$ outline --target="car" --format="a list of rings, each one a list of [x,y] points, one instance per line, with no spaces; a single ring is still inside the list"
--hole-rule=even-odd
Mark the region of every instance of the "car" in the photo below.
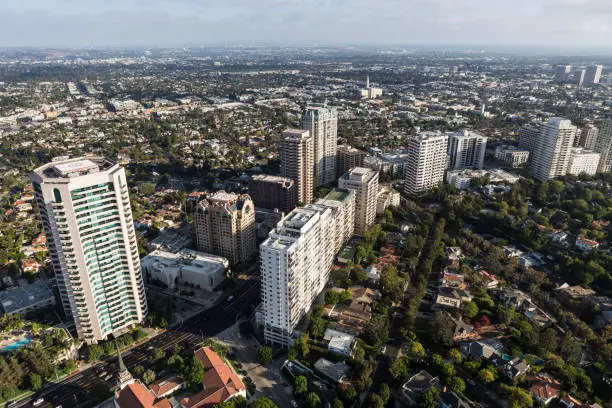
[[[233,294],[232,296],[231,294],[227,299],[228,302],[231,302],[234,298]]]
[[[387,347],[386,345],[383,345],[381,349],[381,354],[385,354]]]
[[[295,400],[291,400],[291,405],[294,407],[298,407],[297,401]]]
[[[40,397],[42,398],[38,398],[37,400],[33,402],[33,406],[38,406],[44,403],[45,402],[44,398]]]

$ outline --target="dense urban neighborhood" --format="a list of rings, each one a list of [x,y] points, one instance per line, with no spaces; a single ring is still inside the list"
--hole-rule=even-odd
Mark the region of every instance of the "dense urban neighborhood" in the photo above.
[[[0,402],[8,407],[219,408],[327,407],[518,408],[612,408],[612,58],[537,56],[490,52],[318,47],[200,47],[176,49],[0,50]]]

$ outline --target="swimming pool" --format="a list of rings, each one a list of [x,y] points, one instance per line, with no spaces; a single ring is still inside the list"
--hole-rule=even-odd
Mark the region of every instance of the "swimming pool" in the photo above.
[[[22,339],[12,343],[6,346],[1,348],[0,351],[4,352],[8,351],[12,351],[17,349],[30,343],[31,339],[28,337]]]

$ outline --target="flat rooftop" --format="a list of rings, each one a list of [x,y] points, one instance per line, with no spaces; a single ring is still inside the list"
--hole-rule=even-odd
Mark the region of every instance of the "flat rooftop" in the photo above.
[[[345,189],[340,189],[334,188],[325,196],[323,200],[327,200],[338,201],[342,202],[348,198],[350,194],[350,191]]]
[[[2,309],[6,314],[10,314],[16,311],[38,303],[54,297],[54,296],[47,284],[42,281],[38,280],[33,283],[13,289],[0,292],[0,302]]]
[[[81,157],[79,158],[68,159],[64,158],[58,160],[52,161],[34,170],[34,174],[44,179],[54,179],[71,178],[107,170],[116,164],[102,157]]]

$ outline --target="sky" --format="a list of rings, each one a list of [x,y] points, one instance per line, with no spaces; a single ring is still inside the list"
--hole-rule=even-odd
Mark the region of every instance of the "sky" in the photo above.
[[[375,45],[380,44],[516,46],[591,47],[612,50],[612,0],[103,0],[0,0],[0,47],[37,46],[101,47],[110,46],[246,45],[251,44],[288,45]]]

